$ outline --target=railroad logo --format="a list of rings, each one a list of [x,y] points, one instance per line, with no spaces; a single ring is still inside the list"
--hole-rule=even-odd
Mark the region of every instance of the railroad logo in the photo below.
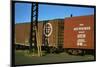
[[[44,34],[47,38],[48,37],[52,34],[52,29],[53,31],[51,23],[46,23],[44,27]]]

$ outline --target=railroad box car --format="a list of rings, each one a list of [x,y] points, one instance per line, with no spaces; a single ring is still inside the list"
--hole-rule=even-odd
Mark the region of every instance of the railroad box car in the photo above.
[[[30,37],[30,23],[17,23],[19,24],[15,24],[15,44],[18,45],[18,44],[21,45],[26,46],[30,46],[29,43],[30,45],[29,41]],[[43,27],[43,22],[41,20],[38,25],[38,30],[39,28],[38,32],[39,32],[40,43],[42,43],[42,33],[43,29],[42,31]],[[32,44],[33,46],[35,45],[33,44]]]
[[[28,42],[29,38],[30,28],[30,24],[28,23],[17,23],[19,24],[15,24],[15,42],[16,46],[17,44],[27,46],[29,45],[25,43]]]
[[[63,45],[63,38],[64,34],[63,36],[64,27],[64,23],[63,19],[58,19],[54,20],[51,20],[47,22],[50,23],[52,27],[52,32],[50,36],[48,36],[48,38],[49,44],[48,42],[49,46],[51,46],[56,47],[56,48],[64,46]]]
[[[63,43],[63,39],[64,33],[63,35],[64,31],[64,20],[62,19],[54,19],[54,20],[40,21],[39,20],[38,27],[38,31],[39,35],[38,38],[40,42],[39,44],[42,46],[54,47],[55,48],[62,47],[64,42]],[[19,44],[20,45],[29,46],[30,45],[29,41],[30,35],[30,23],[21,23],[19,24],[15,24],[15,44],[18,45]],[[48,34],[45,33],[46,25],[50,26],[46,28],[50,31],[49,37]],[[47,36],[47,40],[48,41],[44,40],[46,35]],[[47,42],[48,42],[48,44],[44,43]],[[34,47],[34,44],[33,45]]]
[[[48,25],[47,29],[49,30],[47,32],[50,31],[47,37],[47,41],[46,40],[45,41],[43,40],[43,44],[48,46],[49,48],[46,51],[48,51],[54,53],[54,52],[59,52],[62,51],[63,47],[62,47],[64,43],[63,40],[64,40],[64,20],[62,19],[49,20],[45,25],[44,27],[46,27]],[[48,44],[45,43],[45,42],[48,42]],[[46,34],[44,35],[45,36]],[[52,32],[50,33],[50,32]],[[46,29],[46,28],[45,28]],[[50,35],[49,34],[50,34]],[[46,38],[45,38],[46,39]]]
[[[94,50],[94,15],[89,15],[91,16],[79,16],[75,17],[65,18],[64,23],[64,43],[63,48],[66,49],[73,49],[73,51],[71,50],[69,50],[69,52],[73,52],[75,48],[76,49],[80,49],[83,50],[81,49],[86,50]],[[80,50],[79,51],[80,53]]]

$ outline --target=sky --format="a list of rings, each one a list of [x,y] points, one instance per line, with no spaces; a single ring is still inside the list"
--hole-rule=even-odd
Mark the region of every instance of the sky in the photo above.
[[[38,16],[39,14],[38,19],[39,21],[43,20],[58,19],[58,18],[61,19],[59,18],[64,19],[66,17],[70,17],[71,13],[73,16],[79,16],[90,15],[94,14],[94,8],[81,7],[71,6],[64,6],[52,5],[40,4],[39,7],[39,11]],[[31,4],[27,3],[16,3],[15,6],[15,23],[17,23],[30,22],[31,20]]]

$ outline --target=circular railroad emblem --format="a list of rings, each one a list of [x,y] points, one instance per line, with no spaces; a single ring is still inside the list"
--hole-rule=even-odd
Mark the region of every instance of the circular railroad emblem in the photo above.
[[[44,27],[44,35],[48,37],[52,34],[52,27],[51,23],[46,23]]]

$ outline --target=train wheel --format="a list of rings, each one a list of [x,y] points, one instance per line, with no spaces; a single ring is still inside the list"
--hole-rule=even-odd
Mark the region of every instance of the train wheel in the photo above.
[[[68,49],[67,52],[68,54],[73,55],[79,55],[84,56],[86,52],[85,50],[80,50],[72,49]]]
[[[85,50],[81,50],[83,51],[79,54],[82,56],[83,56],[87,53],[86,52]]]
[[[72,53],[74,55],[78,55],[79,54],[78,50],[73,50]]]
[[[50,48],[50,53],[54,53],[55,52],[55,48]]]
[[[72,49],[68,49],[67,52],[68,54],[72,55]]]

